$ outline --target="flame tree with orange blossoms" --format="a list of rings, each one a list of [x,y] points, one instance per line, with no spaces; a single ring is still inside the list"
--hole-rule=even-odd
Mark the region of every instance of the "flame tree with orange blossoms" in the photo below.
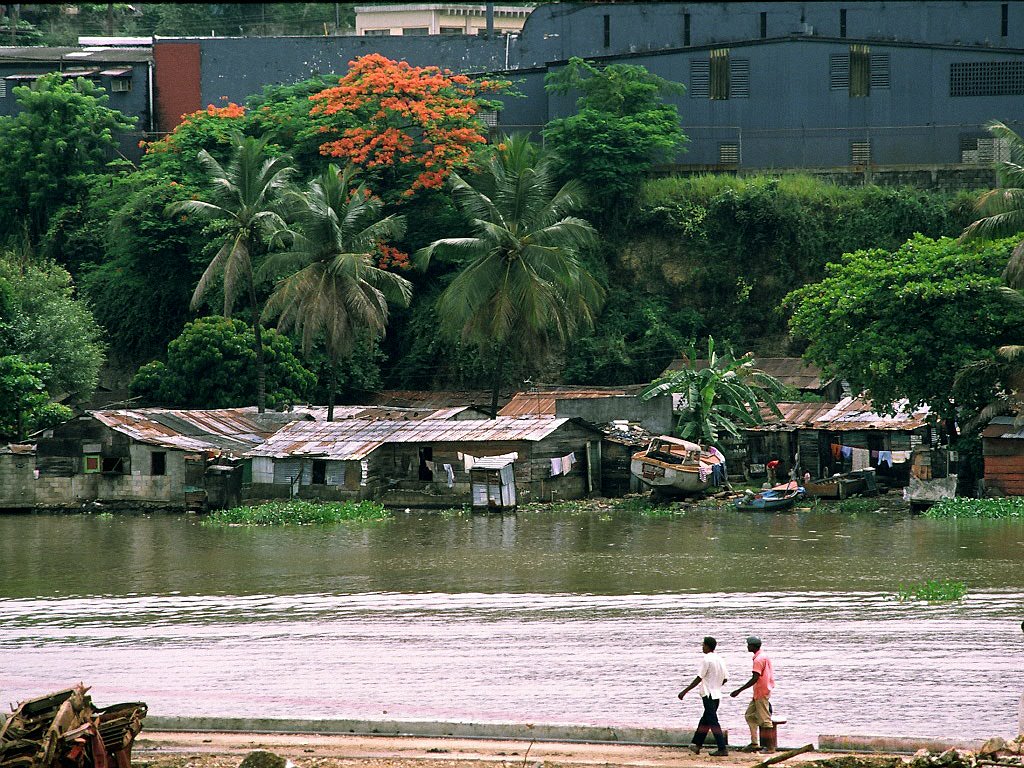
[[[474,80],[436,67],[415,67],[405,62],[396,62],[378,54],[369,54],[349,63],[350,69],[337,85],[310,96],[314,104],[310,115],[322,121],[321,133],[336,135],[322,144],[320,150],[323,155],[346,160],[377,176],[383,183],[380,189],[399,190],[403,197],[411,197],[421,190],[441,189],[452,172],[469,164],[477,147],[486,143],[486,128],[479,118],[479,111],[497,109],[501,104],[482,98],[482,94],[508,91],[511,83],[500,80]]]

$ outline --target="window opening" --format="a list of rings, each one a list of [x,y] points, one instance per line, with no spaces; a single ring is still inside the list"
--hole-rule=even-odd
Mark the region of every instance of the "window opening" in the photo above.
[[[847,35],[847,9],[844,8],[839,10],[840,37],[844,39]]]
[[[763,39],[767,37],[767,12],[760,12],[760,37]]]
[[[849,96],[854,97],[865,97],[870,95],[871,78],[870,74],[870,50],[868,46],[862,45],[851,45],[849,55],[850,60],[849,67]]]
[[[83,458],[83,473],[98,473],[101,469],[101,457],[98,455],[85,455]]]
[[[969,96],[1001,96],[1024,95],[1024,61],[973,61],[971,62],[955,62],[950,65],[950,95],[954,97]]]
[[[418,476],[420,481],[433,481],[433,471],[428,464],[433,465],[433,452],[431,446],[419,448],[419,469]]]
[[[683,34],[683,46],[690,46],[691,42],[691,16],[689,13],[685,13],[683,19],[684,23]]]
[[[603,17],[603,44],[606,48],[610,46],[610,15],[606,13]]]
[[[710,52],[710,99],[729,99],[730,72],[729,67],[729,49],[717,49]]]
[[[1002,3],[1001,8],[1001,37],[1008,37],[1008,3]]]
[[[114,473],[123,474],[125,471],[123,457],[103,457],[101,461],[101,472],[106,473]]]
[[[311,484],[320,485],[326,484],[326,472],[327,464],[326,460],[318,460],[314,459],[312,463],[312,471]]]
[[[166,474],[166,452],[153,452],[151,455],[151,475],[156,476],[162,476]]]

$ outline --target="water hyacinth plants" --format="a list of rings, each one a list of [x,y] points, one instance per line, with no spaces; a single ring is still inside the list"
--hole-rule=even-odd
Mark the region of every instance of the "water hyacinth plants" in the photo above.
[[[901,602],[913,601],[938,602],[954,602],[963,598],[967,592],[966,585],[962,582],[947,579],[943,580],[929,580],[919,583],[913,583],[906,585],[900,584],[895,598]]]
[[[940,500],[926,510],[924,516],[934,519],[949,519],[953,518],[974,519],[1024,518],[1024,498],[1014,497],[982,499],[977,499],[957,497]]]
[[[235,525],[264,526],[330,524],[353,521],[365,522],[382,520],[388,518],[388,513],[383,506],[375,502],[365,501],[323,502],[293,499],[268,502],[254,506],[241,506],[213,512],[203,520],[202,525],[213,527]]]

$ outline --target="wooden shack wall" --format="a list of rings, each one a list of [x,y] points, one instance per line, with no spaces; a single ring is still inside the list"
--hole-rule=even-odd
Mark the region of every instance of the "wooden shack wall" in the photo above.
[[[984,474],[986,490],[994,490],[1007,496],[1024,496],[1024,440],[1008,438],[984,437],[983,442]]]
[[[602,448],[601,471],[602,481],[602,494],[609,497],[615,497],[622,496],[639,488],[639,484],[633,477],[631,471],[631,460],[633,454],[643,449],[643,446],[631,446],[615,440],[603,439],[601,444]]]

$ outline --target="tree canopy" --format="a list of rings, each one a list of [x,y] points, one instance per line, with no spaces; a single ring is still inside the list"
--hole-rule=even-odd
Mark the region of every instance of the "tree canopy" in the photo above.
[[[951,428],[961,406],[971,412],[990,400],[995,381],[983,387],[976,380],[968,392],[953,386],[959,370],[972,362],[992,358],[996,347],[1024,331],[1024,312],[1003,297],[999,275],[1014,244],[1012,239],[965,246],[950,238],[931,239],[918,234],[895,251],[863,250],[844,255],[841,262],[827,266],[825,279],[792,292],[786,302],[795,309],[791,323],[794,333],[810,342],[804,357],[820,365],[825,373],[847,379],[855,393],[868,394],[878,410],[894,410],[898,402],[905,399],[911,408],[925,403]]]

